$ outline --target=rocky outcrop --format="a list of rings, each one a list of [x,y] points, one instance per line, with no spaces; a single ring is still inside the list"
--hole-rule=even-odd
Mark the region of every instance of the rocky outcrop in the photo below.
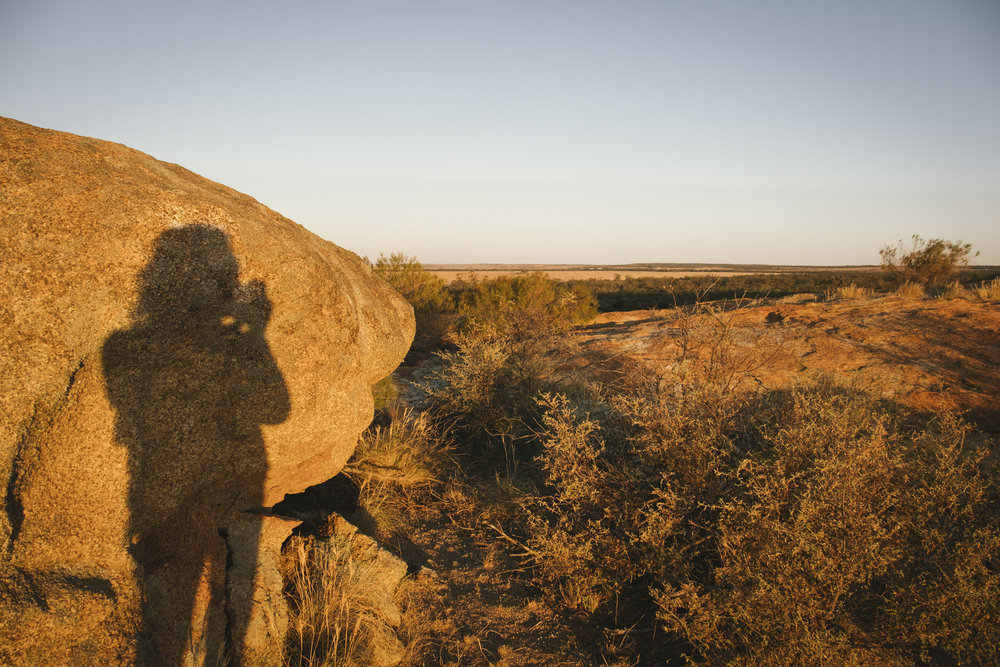
[[[244,662],[267,661],[284,623],[277,552],[294,525],[265,511],[285,496],[332,477],[340,470],[372,416],[371,385],[399,364],[413,336],[412,309],[356,256],[320,238],[242,194],[123,146],[0,119],[0,403],[0,493],[0,662],[90,664],[105,662],[198,663],[225,653]]]

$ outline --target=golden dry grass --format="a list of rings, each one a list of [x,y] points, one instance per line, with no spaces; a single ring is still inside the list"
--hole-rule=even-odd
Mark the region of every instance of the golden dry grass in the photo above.
[[[287,574],[293,590],[289,630],[282,662],[286,665],[300,667],[357,667],[371,665],[376,658],[394,650],[397,639],[382,619],[379,602],[369,580],[360,576],[349,549],[321,548],[311,539],[294,536],[292,540]]]
[[[953,281],[946,286],[944,291],[942,297],[946,299],[963,299],[969,301],[977,301],[988,302],[1000,300],[1000,278],[995,278],[990,281],[985,281],[977,285],[964,286],[957,281]]]
[[[868,288],[858,286],[852,283],[851,285],[834,288],[826,291],[825,295],[827,301],[857,299],[867,299],[874,296],[874,291]]]
[[[972,289],[972,290],[981,301],[996,301],[1000,300],[1000,278],[994,278],[992,281],[984,282],[979,286]]]
[[[926,297],[926,291],[923,285],[909,281],[906,281],[896,290],[895,295],[901,298],[911,298],[920,299]]]

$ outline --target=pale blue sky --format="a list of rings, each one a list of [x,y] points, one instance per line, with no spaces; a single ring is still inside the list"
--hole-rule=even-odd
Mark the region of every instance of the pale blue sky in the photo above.
[[[0,0],[0,114],[45,127],[121,142],[245,192],[331,241],[369,257],[400,250],[428,262],[743,262],[827,264],[877,263],[879,247],[914,234],[970,241],[981,251],[978,263],[1000,264],[1000,0],[617,0],[276,2]]]

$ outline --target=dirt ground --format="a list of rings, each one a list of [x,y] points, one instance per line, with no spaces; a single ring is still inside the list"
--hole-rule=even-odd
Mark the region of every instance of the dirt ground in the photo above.
[[[846,384],[853,382],[919,410],[958,409],[985,431],[1000,431],[1000,303],[978,303],[961,300],[882,298],[820,302],[808,295],[688,317],[672,311],[639,311],[601,314],[596,320],[569,333],[577,349],[574,365],[603,364],[604,373],[627,372],[634,357],[662,367],[675,363],[679,347],[692,340],[711,341],[723,330],[750,380],[767,389],[780,388],[827,374]],[[494,529],[486,518],[462,512],[462,499],[446,497],[419,510],[410,539],[426,555],[426,566],[405,583],[400,595],[406,632],[411,642],[404,666],[457,665],[493,665],[504,667],[539,665],[655,665],[641,644],[656,641],[655,628],[646,627],[629,638],[633,646],[615,646],[616,638],[588,625],[585,619],[556,612],[530,583],[519,548]],[[408,369],[401,385],[420,380],[421,369]],[[432,374],[435,361],[429,360],[425,369]]]

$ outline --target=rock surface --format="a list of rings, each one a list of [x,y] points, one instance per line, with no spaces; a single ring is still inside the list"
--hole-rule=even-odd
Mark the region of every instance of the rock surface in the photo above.
[[[681,318],[673,311],[637,311],[601,314],[588,326],[576,328],[571,335],[585,360],[640,358],[656,369],[671,370],[684,344],[691,354],[708,355],[722,339],[732,350],[731,360],[737,377],[757,387],[782,388],[826,374],[845,384],[853,382],[918,410],[960,412],[984,430],[1000,431],[1000,310],[995,303],[983,303],[959,299],[915,299],[892,295],[863,299],[821,302],[808,294],[767,305],[753,305],[719,315]],[[781,321],[769,316],[778,312]],[[613,375],[621,369],[609,368]]]
[[[371,384],[391,372],[403,357],[413,336],[413,310],[356,256],[316,236],[243,194],[123,146],[0,119],[0,403],[0,473],[4,502],[0,518],[0,663],[197,662],[226,651],[248,661],[266,661],[283,614],[276,554],[293,525],[257,511],[338,473],[372,416]]]

